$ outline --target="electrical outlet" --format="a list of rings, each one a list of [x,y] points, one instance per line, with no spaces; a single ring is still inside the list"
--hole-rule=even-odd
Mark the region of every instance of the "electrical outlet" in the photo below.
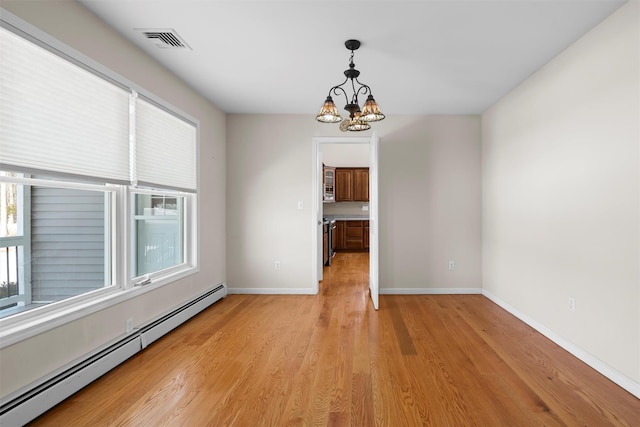
[[[129,333],[133,331],[133,318],[128,318],[126,321],[126,332]]]
[[[279,261],[275,261],[274,266],[275,270],[280,270],[281,268],[281,262]]]
[[[569,311],[574,312],[575,312],[575,298],[571,297],[569,297],[568,302],[568,307]]]
[[[455,262],[453,261],[449,261],[448,265],[448,269],[450,270],[454,270],[455,268]]]

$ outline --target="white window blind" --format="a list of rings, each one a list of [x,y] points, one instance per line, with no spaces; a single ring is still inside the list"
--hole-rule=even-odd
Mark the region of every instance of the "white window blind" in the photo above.
[[[136,146],[135,165],[138,184],[173,188],[182,190],[195,191],[197,187],[196,154],[196,126],[169,113],[149,102],[138,97],[136,103]]]
[[[84,176],[112,182],[129,181],[129,92],[111,83],[43,48],[0,27],[0,167],[26,169]]]

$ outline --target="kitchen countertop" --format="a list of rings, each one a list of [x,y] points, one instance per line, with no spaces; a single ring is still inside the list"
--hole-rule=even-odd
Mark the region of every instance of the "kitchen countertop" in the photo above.
[[[326,218],[330,220],[339,220],[343,221],[348,220],[369,220],[369,215],[361,215],[348,214],[344,215],[327,215]]]

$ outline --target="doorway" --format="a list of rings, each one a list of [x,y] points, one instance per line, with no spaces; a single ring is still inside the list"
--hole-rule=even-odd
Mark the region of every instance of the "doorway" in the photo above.
[[[313,293],[318,294],[318,281],[322,279],[323,264],[322,260],[323,246],[323,195],[321,190],[323,169],[322,149],[323,145],[334,144],[366,144],[369,148],[369,201],[368,205],[369,221],[369,289],[374,310],[378,309],[379,290],[378,281],[378,255],[379,251],[378,230],[378,145],[379,139],[375,133],[370,137],[315,137],[312,141],[312,191],[314,206],[312,217],[312,287]]]

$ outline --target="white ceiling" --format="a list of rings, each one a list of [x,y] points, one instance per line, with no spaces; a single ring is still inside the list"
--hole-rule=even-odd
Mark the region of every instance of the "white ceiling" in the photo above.
[[[78,0],[124,36],[179,76],[224,111],[231,113],[316,114],[330,88],[342,82],[350,53],[344,46],[344,40],[358,38],[362,43],[354,58],[362,82],[368,84],[385,114],[474,114],[482,112],[622,5],[625,0],[549,0],[387,1],[355,0],[349,1],[189,0]],[[192,50],[160,49],[133,28],[172,28],[183,38]],[[334,97],[339,108],[344,102]]]

